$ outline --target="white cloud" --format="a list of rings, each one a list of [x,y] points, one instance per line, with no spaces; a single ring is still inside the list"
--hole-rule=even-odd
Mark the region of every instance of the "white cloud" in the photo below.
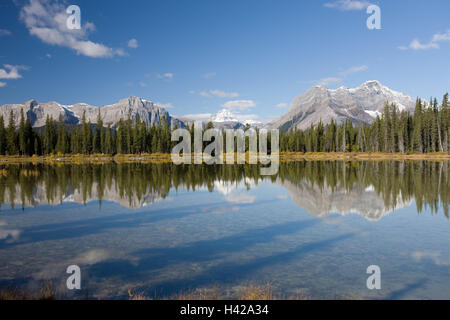
[[[19,239],[20,235],[22,232],[21,230],[17,229],[4,230],[0,229],[0,240],[7,240],[7,243],[11,243],[16,241]]]
[[[233,118],[242,123],[250,122],[254,123],[261,122],[258,115],[254,114],[245,114],[237,113],[233,112],[232,115]],[[183,117],[194,120],[203,121],[207,121],[216,116],[216,114],[210,113],[201,113],[197,114],[188,114],[183,116]]]
[[[283,108],[287,107],[288,104],[286,103],[280,103],[275,106],[278,108]]]
[[[29,0],[25,6],[23,6],[20,12],[20,18],[25,24],[30,34],[37,37],[45,43],[69,48],[77,52],[77,54],[95,58],[104,58],[111,57],[115,55],[124,55],[123,50],[110,48],[100,43],[93,42],[88,39],[88,33],[95,30],[94,24],[87,22],[81,26],[80,30],[71,30],[67,28],[66,22],[68,17],[65,6],[54,0]]]
[[[206,73],[202,75],[202,77],[208,79],[212,78],[216,76],[216,72],[208,72],[210,73]]]
[[[106,260],[113,256],[114,256],[113,252],[103,249],[92,249],[79,255],[75,260],[76,261],[80,264],[86,265],[92,265]]]
[[[14,65],[4,64],[4,68],[0,69],[0,80],[3,79],[14,80],[22,78],[22,75],[18,72],[21,70],[27,70],[28,68],[29,67],[18,65]],[[4,87],[7,83],[3,81],[1,82],[0,83],[0,87]]]
[[[227,92],[220,90],[211,90],[207,91],[201,91],[200,94],[201,96],[206,97],[213,97],[213,96],[221,98],[235,98],[239,96],[239,94],[235,92]]]
[[[165,103],[165,104],[157,102],[155,103],[153,103],[157,106],[162,108],[167,109],[173,108],[173,104],[169,102],[170,103]]]
[[[215,209],[212,209],[211,213],[212,212],[214,214],[223,214],[223,213],[231,211],[236,212],[240,210],[240,207],[238,206],[222,206]]]
[[[197,92],[195,90],[191,90],[190,89],[189,94],[194,94]]]
[[[143,82],[141,82],[138,84],[142,87],[147,87],[147,83]]]
[[[157,74],[157,78],[162,79],[169,81],[173,79],[174,78],[174,74],[172,73],[165,73],[163,74]]]
[[[342,78],[334,77],[328,77],[326,78],[325,78],[315,81],[316,84],[322,86],[328,86],[330,84],[342,82],[343,80]]]
[[[423,44],[417,39],[415,39],[410,43],[409,48],[415,50],[422,50],[435,49],[439,49],[439,45],[437,43],[431,42],[427,44]]]
[[[226,201],[234,203],[246,204],[250,204],[255,202],[256,200],[256,196],[244,193],[238,193],[233,192],[229,194],[225,197],[225,199]]]
[[[210,94],[211,94],[218,97],[223,98],[234,98],[239,96],[239,94],[235,92],[231,92],[229,93],[219,90],[210,90]]]
[[[121,56],[128,56],[128,54],[124,49],[120,48],[119,49],[115,49],[114,53],[116,54],[114,55]]]
[[[412,257],[417,261],[419,262],[424,259],[430,259],[435,264],[439,266],[448,266],[450,265],[450,261],[442,257],[441,253],[440,252],[432,251],[416,251],[412,253]]]
[[[436,49],[440,49],[440,47],[439,43],[441,42],[445,42],[450,41],[450,29],[445,33],[441,34],[441,33],[434,34],[430,42],[428,43],[421,43],[417,38],[412,40],[410,44],[407,46],[399,46],[398,49],[403,50],[409,50],[407,49],[416,50],[423,50]]]
[[[128,47],[130,48],[134,48],[132,49],[138,48],[139,44],[138,46],[138,41],[134,38],[128,41]]]
[[[363,10],[367,8],[371,3],[367,1],[351,0],[336,0],[338,1],[327,3],[323,5],[328,8],[334,8],[338,9],[342,11]]]
[[[8,36],[12,34],[11,31],[4,29],[0,29],[0,36]]]
[[[339,73],[340,76],[345,77],[346,77],[354,73],[362,72],[368,70],[368,68],[366,65],[363,65],[359,66],[355,66],[343,71]]]
[[[246,114],[234,113],[233,115],[238,121],[242,123],[246,123],[248,122],[250,123],[261,122],[259,116],[255,114]]]
[[[252,100],[231,100],[233,101],[228,101],[222,105],[225,108],[231,110],[245,110],[256,106],[256,103]]]
[[[319,80],[311,81],[317,85],[324,86],[326,86],[325,87],[331,84],[339,83],[349,76],[355,73],[362,72],[368,70],[368,68],[365,64],[360,66],[354,66],[347,69],[338,73],[339,77],[327,77]]]
[[[210,119],[213,115],[212,113],[200,113],[198,114],[188,114],[183,116],[183,117],[195,120],[206,120]]]
[[[19,70],[26,70],[29,68],[27,67],[18,65],[14,65],[4,64],[4,69],[0,69],[0,79],[17,79],[22,78],[22,75],[20,75]]]
[[[432,42],[439,42],[446,41],[450,41],[450,28],[446,33],[442,34],[435,34],[432,39]]]

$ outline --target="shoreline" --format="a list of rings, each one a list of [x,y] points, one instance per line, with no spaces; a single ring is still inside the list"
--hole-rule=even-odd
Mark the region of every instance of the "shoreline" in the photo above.
[[[338,152],[309,152],[305,153],[297,152],[280,152],[280,162],[313,161],[402,161],[406,160],[411,161],[450,161],[450,153],[441,153],[441,152],[421,154],[417,153],[382,153],[350,152],[346,153]],[[165,153],[156,153],[152,154],[123,154],[109,155],[101,154],[83,155],[79,154],[73,155],[23,156],[0,156],[0,164],[42,163],[67,163],[71,164],[94,163],[106,163],[110,162],[121,163],[172,163],[171,154]],[[248,161],[248,152],[245,157]]]

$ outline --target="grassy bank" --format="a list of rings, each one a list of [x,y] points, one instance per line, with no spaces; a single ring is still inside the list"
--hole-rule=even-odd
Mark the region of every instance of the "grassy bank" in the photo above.
[[[309,300],[310,298],[301,292],[290,296],[286,296],[275,293],[275,289],[271,284],[261,285],[246,284],[238,286],[235,292],[232,294],[222,292],[219,287],[214,287],[206,289],[199,289],[188,291],[184,291],[168,296],[162,296],[150,297],[137,291],[128,290],[128,299],[131,300],[231,300]],[[54,288],[54,283],[50,281],[44,283],[40,289],[35,292],[27,292],[16,288],[10,289],[4,289],[0,290],[0,300],[64,300],[68,298]],[[84,294],[81,299],[93,299]]]
[[[450,160],[450,153],[428,153],[424,154],[414,153],[365,153],[359,152],[345,153],[341,152],[337,153],[333,152],[328,153],[320,152],[306,153],[286,152],[282,152],[280,155],[280,161],[323,160],[350,160],[348,161],[367,160],[379,161],[390,160],[414,160],[418,161],[422,160],[441,161],[446,161]]]
[[[310,300],[310,298],[299,291],[297,294],[288,296],[277,294],[275,288],[271,284],[259,285],[248,284],[239,286],[234,294],[223,294],[219,287],[215,287],[207,289],[200,289],[184,292],[180,292],[174,295],[168,297],[150,298],[142,294],[129,292],[130,300],[209,300]]]
[[[168,163],[172,162],[171,155],[166,153],[158,153],[150,154],[144,153],[142,154],[124,154],[110,155],[100,154],[84,155],[80,154],[70,155],[65,155],[61,154],[44,156],[0,156],[0,164],[40,163],[71,163],[75,164],[90,163],[102,163],[106,162],[127,163],[137,162],[146,163]],[[355,152],[351,153],[321,152],[302,153],[296,152],[280,152],[280,162],[301,161],[312,161],[329,160],[327,161],[342,160],[350,161],[365,160],[381,161],[388,160],[411,160],[450,161],[450,153],[428,153],[424,154],[412,153],[365,153]],[[245,158],[248,162],[248,151]]]
[[[154,154],[119,154],[115,155],[97,154],[85,155],[81,154],[69,155],[57,154],[59,155],[37,156],[36,155],[30,156],[0,156],[0,164],[9,164],[32,163],[71,163],[75,164],[90,163],[97,163],[114,162],[119,163],[138,162],[161,163],[167,163],[172,162],[170,154],[156,153]]]

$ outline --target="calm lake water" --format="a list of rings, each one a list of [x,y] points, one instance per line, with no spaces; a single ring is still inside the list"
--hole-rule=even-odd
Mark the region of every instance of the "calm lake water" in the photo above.
[[[188,290],[218,288],[226,296],[233,296],[245,284],[263,285],[270,282],[278,294],[288,297],[294,296],[300,291],[313,298],[400,299],[450,299],[450,225],[449,214],[450,188],[450,163],[428,162],[303,162],[281,163],[278,176],[262,177],[256,165],[188,166],[137,164],[67,165],[18,165],[0,166],[0,288],[15,287],[36,290],[45,279],[51,279],[67,297],[79,298],[86,294],[93,298],[128,298],[128,289],[153,297],[164,297]],[[66,268],[73,264],[80,266],[82,274],[82,290],[75,293],[66,289]],[[377,264],[381,269],[381,290],[368,290],[366,268]]]

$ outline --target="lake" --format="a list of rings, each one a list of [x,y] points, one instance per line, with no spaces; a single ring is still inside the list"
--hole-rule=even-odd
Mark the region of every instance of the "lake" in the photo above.
[[[99,298],[128,299],[130,290],[151,297],[169,297],[180,292],[218,289],[224,297],[233,297],[243,286],[271,284],[278,295],[288,298],[300,294],[319,299],[351,298],[356,299],[450,299],[450,225],[449,216],[450,182],[448,162],[402,161],[356,162],[282,162],[277,176],[260,177],[258,165],[233,165],[113,164],[28,164],[0,166],[0,288],[18,287],[28,291],[38,290],[43,281],[51,279],[67,298]],[[71,291],[66,288],[67,270],[68,265],[78,265],[82,271],[81,291]],[[381,271],[381,290],[369,290],[366,285],[367,267],[378,265]]]

